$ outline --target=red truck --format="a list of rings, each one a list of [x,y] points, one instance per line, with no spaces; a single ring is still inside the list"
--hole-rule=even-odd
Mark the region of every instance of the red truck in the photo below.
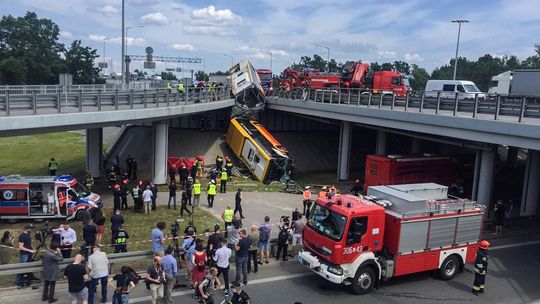
[[[429,182],[433,182],[449,186],[454,182],[455,176],[451,159],[447,157],[428,154],[420,155],[367,155],[365,165],[364,189],[366,192],[369,186],[416,183]]]
[[[287,67],[282,73],[283,77],[280,84],[282,88],[289,90],[296,87],[297,88],[309,87],[315,89],[358,88],[364,90],[372,90],[376,94],[390,94],[394,93],[398,96],[405,96],[410,87],[407,79],[400,73],[393,71],[374,71],[372,79],[368,79],[369,65],[360,61],[348,61],[343,67],[340,72],[322,72],[312,69],[305,69],[302,71],[297,71]]]
[[[478,249],[481,235],[484,212],[484,206],[465,199],[450,199],[447,195],[447,187],[432,183],[402,185],[376,186],[368,188],[368,196],[362,198],[350,195],[339,195],[332,197],[319,197],[313,207],[303,232],[304,251],[299,252],[298,260],[317,274],[333,283],[350,285],[355,293],[362,294],[370,292],[379,282],[395,277],[424,271],[437,270],[443,280],[450,280],[463,268],[464,264],[473,262]]]

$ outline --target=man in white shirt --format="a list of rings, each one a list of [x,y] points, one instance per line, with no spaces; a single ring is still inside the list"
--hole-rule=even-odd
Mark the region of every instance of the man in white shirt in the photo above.
[[[75,231],[71,228],[70,227],[69,223],[65,223],[59,230],[61,237],[61,249],[63,258],[70,258],[71,256],[72,249],[73,245],[77,240],[77,236]]]
[[[146,190],[144,191],[142,196],[143,198],[143,202],[145,210],[145,214],[150,214],[151,212],[151,205],[153,194],[151,190],[150,191],[150,186],[146,186]]]
[[[225,284],[225,292],[228,293],[229,287],[229,276],[228,278],[229,270],[229,260],[233,251],[227,246],[227,239],[222,239],[221,242],[222,247],[217,250],[213,258],[216,263],[218,269],[217,278],[222,272]]]
[[[91,280],[89,284],[88,304],[94,304],[94,295],[96,291],[97,287],[98,281],[100,281],[101,287],[101,302],[103,303],[107,302],[107,294],[108,268],[108,259],[106,253],[102,252],[100,249],[99,243],[93,250],[93,254],[89,256],[87,266]]]

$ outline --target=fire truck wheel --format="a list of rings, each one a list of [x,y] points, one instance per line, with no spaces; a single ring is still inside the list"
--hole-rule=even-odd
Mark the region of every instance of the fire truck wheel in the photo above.
[[[439,270],[439,274],[442,280],[449,280],[454,278],[460,267],[460,260],[454,255],[447,257],[443,262]]]
[[[356,272],[354,279],[352,283],[352,289],[354,293],[359,294],[365,294],[371,291],[374,287],[376,278],[375,273],[371,267],[364,267]]]

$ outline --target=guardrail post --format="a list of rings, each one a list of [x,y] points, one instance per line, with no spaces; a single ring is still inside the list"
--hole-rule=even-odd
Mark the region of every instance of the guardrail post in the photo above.
[[[97,105],[98,111],[101,111],[102,105],[102,90],[98,90],[97,95]]]
[[[456,116],[456,113],[458,109],[459,97],[459,93],[456,92],[455,95],[454,101],[454,105],[453,116]]]
[[[165,95],[166,106],[169,107],[170,103],[170,94],[171,94],[170,92],[166,92]]]
[[[189,94],[189,86],[187,86],[185,87],[184,100],[184,104],[186,105],[188,104]]]
[[[6,116],[10,116],[10,92],[8,88],[6,91],[5,108],[6,106]]]
[[[176,89],[175,93],[174,97],[175,95],[175,105],[178,105],[179,101],[179,91],[180,90]]]
[[[79,108],[79,112],[82,112],[83,104],[83,94],[82,89],[79,89],[78,96]]]
[[[348,92],[347,103],[347,105],[350,105],[351,96],[351,92],[352,92],[349,88]]]
[[[329,103],[332,104],[333,102],[333,92],[334,91],[330,90],[330,94]]]
[[[435,114],[438,114],[440,105],[440,96],[441,92],[439,91],[438,90],[437,94]]]
[[[500,94],[497,94],[496,99],[496,107],[495,111],[494,120],[497,120],[498,118],[501,102],[501,98]],[[475,94],[475,99],[479,98],[478,97],[478,93]]]
[[[322,103],[324,103],[325,91],[326,90],[322,90],[321,104]]]
[[[37,94],[36,90],[33,90],[32,93],[32,103],[33,115],[36,115],[37,113]]]
[[[118,110],[119,102],[119,90],[117,89],[115,89],[115,103],[114,101],[115,110]]]
[[[61,91],[57,89],[56,94],[56,101],[57,113],[61,113]]]
[[[378,108],[381,108],[382,106],[384,94],[381,92],[380,95],[379,101]]]
[[[342,93],[341,89],[339,89],[338,96],[338,104],[342,103],[341,102]]]
[[[406,93],[406,97],[405,102],[404,111],[407,111],[408,109],[410,98],[410,91],[407,91]]]
[[[133,101],[134,97],[134,90],[132,89],[130,89],[129,101],[130,109],[133,109],[134,107]]]
[[[478,110],[478,94],[475,94],[474,105],[473,114],[472,118],[476,118],[476,117]]]
[[[371,105],[372,100],[373,96],[372,92],[370,89],[368,96],[368,100],[367,107],[369,108]]]
[[[523,96],[521,102],[520,114],[519,118],[519,122],[522,122],[523,116],[524,118],[526,103],[526,98],[527,97]]]
[[[423,91],[422,90],[421,95],[419,108],[419,112],[422,112],[422,110],[424,103],[425,95]]]
[[[391,110],[395,110],[394,109],[396,98],[395,92],[394,91],[392,97]]]
[[[159,99],[160,95],[159,93],[159,89],[156,89],[156,101],[155,99],[156,103],[156,107],[159,107]]]
[[[147,91],[146,87],[143,91],[143,107],[146,108],[147,108]]]
[[[361,91],[359,88],[357,91],[357,106],[360,106],[361,102]]]
[[[317,102],[317,94],[318,96],[317,92],[318,93],[316,89],[315,91],[314,102]]]

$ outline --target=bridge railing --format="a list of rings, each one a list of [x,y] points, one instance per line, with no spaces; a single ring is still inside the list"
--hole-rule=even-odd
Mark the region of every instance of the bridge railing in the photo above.
[[[399,94],[392,92],[385,92],[381,93],[363,89],[327,89],[295,88],[290,90],[278,89],[271,92],[268,96],[301,101],[362,107],[384,108],[385,110],[402,111],[416,111],[421,112],[426,111],[433,114],[460,116],[464,113],[470,113],[471,117],[475,118],[480,114],[490,115],[495,120],[502,116],[511,116],[516,117],[518,122],[522,122],[523,118],[540,118],[540,96],[525,96],[499,95],[481,98],[476,93],[474,98],[467,99],[461,98],[457,92],[451,97],[443,97],[440,91],[427,97],[424,91],[409,91],[404,94]]]
[[[212,88],[206,87],[200,88],[186,87],[182,93],[176,89],[170,90],[161,88],[136,90],[137,89],[123,90],[104,90],[98,89],[94,92],[86,92],[81,89],[74,91],[57,91],[53,93],[42,93],[38,90],[32,91],[26,94],[12,94],[8,91],[5,95],[0,95],[0,115],[8,116],[19,115],[37,115],[61,113],[120,110],[188,104],[209,102],[231,98],[229,87],[223,87]]]
[[[165,83],[161,82],[133,82],[124,85],[108,83],[106,84],[93,84],[71,85],[66,86],[60,85],[6,85],[0,86],[0,95],[11,94],[11,95],[18,94],[31,94],[36,91],[39,94],[56,94],[57,92],[66,93],[77,92],[82,90],[83,93],[96,93],[99,89],[103,92],[119,90],[127,90],[132,89],[137,90],[161,88],[164,88]]]

